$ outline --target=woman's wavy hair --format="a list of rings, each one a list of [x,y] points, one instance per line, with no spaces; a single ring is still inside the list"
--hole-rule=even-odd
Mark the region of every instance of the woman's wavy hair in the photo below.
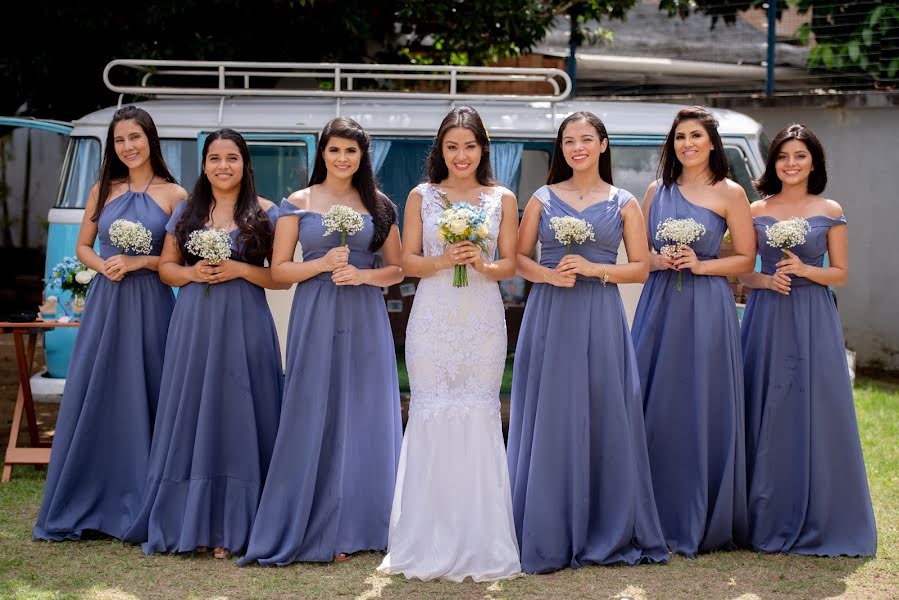
[[[471,106],[464,105],[452,109],[446,116],[441,123],[436,136],[426,160],[426,172],[427,180],[434,183],[442,181],[448,177],[448,171],[442,150],[442,143],[447,132],[454,128],[462,128],[470,130],[473,134],[482,151],[481,158],[476,170],[476,178],[479,184],[485,186],[495,185],[490,158],[490,142],[489,137],[478,112]]]
[[[807,185],[808,192],[816,195],[822,193],[826,187],[827,181],[826,162],[824,149],[821,143],[813,131],[803,124],[794,123],[781,130],[773,139],[769,150],[764,174],[753,182],[755,188],[762,196],[769,196],[779,193],[782,189],[782,183],[777,175],[776,168],[777,158],[781,147],[790,140],[798,140],[806,146],[812,158],[813,169],[810,174]]]
[[[242,258],[248,263],[261,266],[264,260],[271,259],[273,243],[273,224],[259,204],[255,186],[253,169],[249,150],[246,141],[237,131],[226,128],[210,133],[204,143],[202,153],[202,164],[205,165],[211,144],[220,139],[232,141],[236,145],[243,160],[243,169],[238,198],[234,208],[233,219],[238,229],[238,246],[241,250]],[[210,219],[216,202],[210,182],[203,169],[198,178],[175,229],[175,236],[178,241],[183,258],[187,264],[196,264],[200,259],[187,252],[186,247],[191,231],[203,228]]]
[[[108,128],[103,156],[100,170],[98,195],[96,209],[91,217],[92,222],[97,222],[106,203],[113,183],[127,180],[129,173],[129,169],[120,159],[115,149],[115,127],[119,122],[133,120],[141,127],[148,140],[150,154],[149,158],[154,175],[170,183],[177,183],[165,163],[161,149],[161,145],[157,129],[153,120],[147,111],[132,105],[117,110],[114,114]]]
[[[608,140],[607,130],[603,122],[594,114],[590,112],[582,111],[573,113],[564,119],[560,125],[554,147],[546,183],[552,184],[569,179],[573,176],[573,168],[566,162],[562,149],[562,141],[565,128],[570,124],[577,121],[585,121],[595,129],[601,141]],[[611,145],[609,144],[606,149],[599,157],[598,170],[601,179],[607,183],[613,186],[611,159]]]
[[[712,173],[712,178],[710,183],[714,184],[726,178],[729,171],[729,164],[718,129],[718,123],[712,115],[704,106],[692,106],[681,109],[677,114],[668,133],[662,148],[657,176],[661,178],[665,187],[669,186],[679,178],[683,170],[683,166],[677,158],[674,148],[674,141],[676,129],[682,122],[694,120],[701,124],[711,139],[713,148],[709,158],[709,166]]]
[[[326,124],[319,137],[313,168],[309,181],[309,186],[324,182],[327,176],[324,153],[331,138],[335,137],[355,141],[360,148],[361,156],[359,167],[352,177],[352,185],[360,195],[362,202],[373,218],[374,233],[369,249],[373,252],[378,250],[387,239],[391,226],[397,222],[397,210],[394,204],[378,187],[378,183],[373,170],[370,153],[371,139],[359,123],[349,117],[338,117]]]

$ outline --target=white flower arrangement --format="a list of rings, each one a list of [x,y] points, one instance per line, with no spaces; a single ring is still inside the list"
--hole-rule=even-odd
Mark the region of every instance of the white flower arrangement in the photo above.
[[[231,239],[229,233],[223,229],[199,229],[191,232],[186,245],[186,249],[190,254],[215,264],[219,263],[230,258],[231,254]],[[208,296],[210,283],[206,283],[205,295]]]
[[[111,244],[119,248],[124,252],[132,251],[136,254],[149,255],[152,250],[152,234],[149,229],[143,226],[141,222],[134,222],[123,219],[118,219],[112,223],[109,229],[109,235]]]
[[[344,205],[336,204],[330,207],[322,216],[322,222],[325,227],[325,231],[323,235],[326,236],[338,231],[341,233],[341,246],[346,245],[346,240],[347,236],[356,234],[364,228],[364,221],[362,215],[350,207]]]
[[[804,244],[806,240],[806,234],[812,229],[806,218],[794,217],[773,224],[765,227],[765,231],[768,245],[783,250]],[[785,258],[787,253],[783,253]]]
[[[581,244],[588,240],[595,241],[594,231],[592,225],[584,220],[569,216],[563,217],[552,217],[550,220],[550,227],[555,233],[555,239],[568,247],[566,254],[570,254],[572,249],[572,243]]]
[[[464,202],[456,203],[448,203],[445,193],[439,193],[446,207],[437,219],[437,236],[440,241],[450,244],[466,241],[470,241],[479,247],[482,252],[486,252],[487,247],[486,243],[489,238],[489,219],[483,207]],[[454,270],[453,287],[464,287],[468,285],[467,265],[455,265]]]
[[[660,249],[660,254],[670,259],[675,259],[680,257],[684,249],[700,239],[706,232],[706,227],[692,218],[676,219],[668,217],[658,225],[655,237],[658,241],[669,242]],[[681,278],[682,274],[679,270],[677,278],[677,290],[681,290]]]

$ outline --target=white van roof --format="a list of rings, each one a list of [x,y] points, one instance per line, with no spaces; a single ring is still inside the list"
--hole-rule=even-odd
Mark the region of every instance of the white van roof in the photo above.
[[[445,100],[413,98],[408,99],[390,99],[270,98],[266,97],[190,98],[180,97],[176,99],[158,99],[133,103],[148,111],[153,117],[161,136],[193,138],[200,131],[211,131],[223,127],[229,127],[240,131],[318,133],[325,123],[339,114],[353,118],[374,136],[432,138],[441,120],[453,104]],[[559,123],[569,114],[578,111],[591,111],[601,118],[612,136],[656,136],[666,134],[676,113],[684,105],[657,103],[594,101],[587,99],[558,102],[528,102],[497,99],[470,102],[480,114],[491,136],[509,139],[545,139],[554,137]],[[720,135],[757,136],[761,130],[760,124],[744,114],[724,109],[710,109],[718,121]],[[74,122],[73,136],[103,136],[117,107],[110,107],[89,114]]]

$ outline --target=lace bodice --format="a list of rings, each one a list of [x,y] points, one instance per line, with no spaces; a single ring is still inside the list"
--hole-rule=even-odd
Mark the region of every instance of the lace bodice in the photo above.
[[[407,329],[406,355],[411,391],[410,415],[426,419],[468,414],[472,410],[484,410],[499,417],[499,394],[507,349],[504,308],[497,283],[469,268],[469,286],[458,288],[452,286],[453,268],[441,270],[419,282]],[[431,184],[422,184],[417,188],[422,196],[421,216],[423,228],[422,239],[423,256],[441,255],[446,245],[436,237],[436,220],[444,208],[436,194],[437,188]],[[502,216],[502,188],[495,188],[491,194],[482,194],[480,199],[490,218],[488,250],[489,256],[494,257]]]

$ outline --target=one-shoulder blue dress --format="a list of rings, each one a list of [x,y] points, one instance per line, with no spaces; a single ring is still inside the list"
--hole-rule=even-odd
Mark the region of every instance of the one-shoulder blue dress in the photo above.
[[[725,277],[694,275],[689,270],[681,271],[682,287],[677,289],[678,271],[670,269],[651,272],[642,292],[634,318],[632,332],[643,391],[645,427],[656,502],[665,539],[670,550],[691,557],[702,552],[746,546],[748,538],[743,374],[738,321],[734,297]],[[706,232],[692,247],[700,260],[717,258],[727,222],[719,214],[686,200],[676,183],[666,187],[659,181],[650,210],[648,228],[656,252],[664,243],[654,238],[659,224],[667,218],[691,218],[704,225]]]

